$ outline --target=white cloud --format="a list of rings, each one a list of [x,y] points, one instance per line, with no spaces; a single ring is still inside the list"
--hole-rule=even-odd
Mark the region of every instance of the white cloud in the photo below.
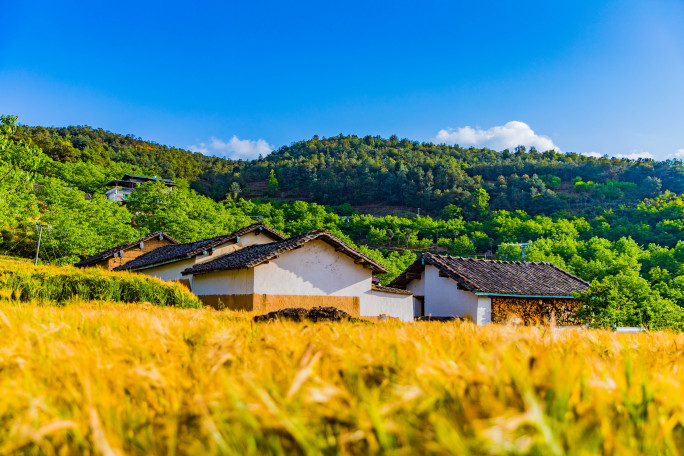
[[[616,154],[615,157],[620,159],[623,158],[634,160],[641,159],[639,158],[655,159],[655,158],[652,153],[649,152],[639,151],[635,149],[629,154]]]
[[[675,152],[674,156],[677,158],[684,158],[684,147],[683,149],[679,149]]]
[[[485,130],[477,127],[475,128],[469,126],[461,127],[455,130],[451,129],[441,129],[433,140],[435,143],[453,144],[457,144],[461,146],[474,146],[485,147],[500,151],[504,149],[513,149],[519,145],[523,145],[529,147],[534,147],[538,150],[543,151],[554,149],[560,152],[560,148],[556,146],[549,137],[535,134],[528,124],[520,121],[511,121],[502,126],[495,126]]]
[[[192,152],[199,152],[205,155],[209,155],[232,159],[239,159],[250,160],[258,158],[260,154],[265,156],[273,151],[274,147],[263,139],[253,140],[245,139],[241,140],[235,134],[230,140],[224,141],[215,137],[211,137],[209,143],[201,143],[197,145],[188,146]]]
[[[603,155],[597,152],[586,152],[580,154],[582,155],[595,158],[601,158],[605,155]]]

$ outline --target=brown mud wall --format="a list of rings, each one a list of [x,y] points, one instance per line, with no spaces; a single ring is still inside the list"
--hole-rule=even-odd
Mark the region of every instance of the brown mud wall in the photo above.
[[[262,314],[286,308],[302,308],[309,309],[315,307],[334,307],[347,313],[354,317],[360,317],[360,297],[319,296],[285,295],[243,294],[245,295],[199,295],[198,298],[206,305],[218,309],[240,310],[253,311]]]
[[[250,294],[244,294],[242,295],[198,295],[197,297],[202,301],[204,305],[212,307],[218,310],[222,310],[226,309],[231,310],[240,310],[249,311],[253,310],[254,295]]]
[[[555,324],[564,326],[571,325],[578,325],[581,323],[573,316],[580,304],[576,301],[572,299],[534,298],[500,297],[491,297],[491,315],[492,323],[506,323],[516,318],[520,318],[525,325],[544,324],[548,324],[552,319],[552,315],[555,319]]]
[[[360,317],[360,301],[359,297],[321,296],[287,295],[270,295],[254,294],[254,311],[260,314],[266,313],[285,308],[301,308],[310,309],[314,307],[334,307],[347,313],[353,317]]]

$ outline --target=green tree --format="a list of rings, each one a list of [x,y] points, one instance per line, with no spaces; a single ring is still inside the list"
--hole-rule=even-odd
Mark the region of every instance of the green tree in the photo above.
[[[231,198],[236,200],[241,191],[241,188],[238,182],[233,182],[230,187],[229,193],[228,193]]]
[[[585,292],[575,294],[576,298],[582,305],[578,310],[576,315],[587,324],[594,327],[608,328],[612,326],[645,326],[651,330],[672,329],[680,330],[684,329],[684,310],[669,300],[664,298],[655,290],[651,288],[646,280],[638,276],[620,274],[599,280],[594,280]]]
[[[268,180],[267,189],[267,194],[270,196],[275,196],[279,189],[279,183],[275,175],[275,173],[273,169],[272,169],[269,176]]]
[[[23,139],[17,137],[16,117],[3,115],[0,119],[0,230],[2,237],[13,238],[17,230],[25,232],[30,225],[37,220],[39,216],[37,202],[33,187],[38,170],[49,160],[39,149]]]
[[[480,218],[484,218],[487,213],[489,209],[489,204],[490,196],[486,190],[482,188],[476,190],[473,196],[474,196],[473,206],[480,217]]]

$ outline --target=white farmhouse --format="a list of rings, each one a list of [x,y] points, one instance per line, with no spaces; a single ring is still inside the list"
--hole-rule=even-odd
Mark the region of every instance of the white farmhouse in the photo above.
[[[150,182],[159,182],[165,185],[169,190],[178,185],[174,181],[167,179],[163,179],[155,177],[141,176],[127,174],[121,179],[115,179],[104,185],[111,188],[105,192],[108,200],[119,202],[126,202],[132,193],[134,193],[137,186],[143,183]]]
[[[192,277],[193,292],[206,304],[219,308],[227,308],[237,310],[251,310],[262,313],[289,307],[308,308],[319,306],[334,306],[356,317],[385,315],[407,321],[413,321],[413,300],[410,292],[384,287],[377,287],[372,284],[372,273],[387,273],[385,268],[324,230],[315,230],[310,232],[281,241],[246,247],[204,263],[194,265],[183,271],[183,275]]]
[[[226,254],[254,244],[263,244],[285,239],[282,235],[261,223],[256,223],[228,234],[189,243],[161,246],[130,261],[121,266],[114,269],[116,271],[128,270],[137,272],[167,281],[179,281],[193,291],[191,277],[185,277],[180,273],[191,266],[209,261]]]
[[[477,324],[502,323],[511,318],[519,318],[530,324],[554,318],[560,325],[575,324],[573,314],[578,305],[571,293],[584,291],[589,283],[547,262],[497,261],[455,257],[425,253],[388,286],[412,291],[414,298],[414,316],[420,316],[468,318]]]

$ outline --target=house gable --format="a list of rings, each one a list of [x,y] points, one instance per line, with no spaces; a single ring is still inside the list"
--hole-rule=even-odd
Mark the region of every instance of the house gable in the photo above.
[[[426,265],[421,273],[421,278],[416,280],[411,280],[407,285],[406,289],[414,293],[415,296],[424,296],[425,299],[424,308],[425,315],[445,317],[455,316],[460,317],[469,316],[473,321],[477,321],[477,314],[478,296],[471,292],[463,289],[455,281],[450,278],[440,276],[438,267],[430,265]]]
[[[338,251],[331,245],[321,240],[313,240],[296,249],[284,252],[277,257],[268,262],[255,267],[255,292],[263,294],[340,296],[358,296],[371,288],[372,271],[358,263],[344,253]]]

